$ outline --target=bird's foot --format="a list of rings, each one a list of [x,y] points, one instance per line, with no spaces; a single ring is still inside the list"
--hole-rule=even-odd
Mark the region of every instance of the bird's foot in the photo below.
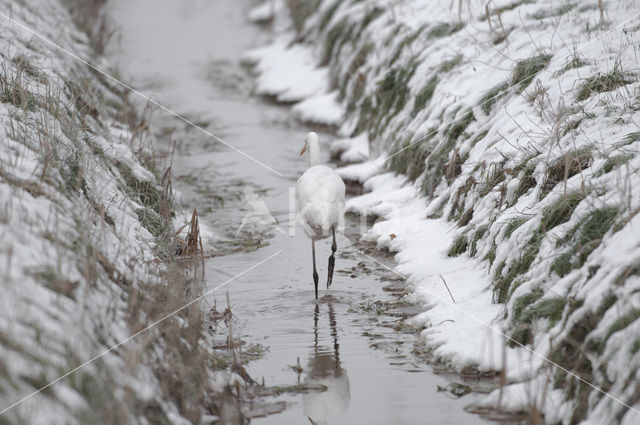
[[[328,268],[327,285],[327,289],[331,286],[332,282],[333,274],[334,273],[335,259],[334,255],[329,256],[328,264]]]

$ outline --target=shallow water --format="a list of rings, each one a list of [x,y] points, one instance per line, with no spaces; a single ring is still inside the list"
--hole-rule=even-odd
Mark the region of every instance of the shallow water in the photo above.
[[[282,413],[251,419],[254,424],[292,424],[309,423],[308,417],[317,423],[346,424],[478,424],[484,421],[462,409],[476,398],[471,394],[458,400],[436,389],[451,382],[451,377],[435,374],[430,366],[413,353],[416,332],[400,326],[402,318],[394,314],[396,297],[382,290],[393,278],[389,272],[358,254],[355,245],[356,223],[350,222],[346,233],[339,235],[334,283],[328,292],[324,287],[329,241],[319,242],[317,256],[320,275],[321,301],[314,301],[311,267],[310,243],[300,228],[291,233],[289,214],[292,186],[307,164],[297,156],[308,128],[294,122],[287,109],[251,95],[251,75],[239,64],[242,51],[266,42],[269,33],[246,22],[244,17],[251,0],[112,0],[107,9],[121,31],[111,53],[132,85],[274,169],[277,174],[161,112],[154,116],[155,130],[179,141],[174,167],[177,189],[183,193],[186,205],[198,208],[202,222],[230,241],[213,246],[220,255],[206,261],[207,287],[212,288],[275,253],[279,254],[218,291],[207,303],[225,306],[228,292],[242,340],[268,348],[264,356],[246,365],[250,376],[268,386],[286,386],[300,383],[326,385],[327,392],[286,393],[277,398],[288,405]],[[259,195],[278,222],[274,227],[265,219],[262,226],[256,225],[247,196]],[[249,224],[238,233],[243,217]],[[320,135],[325,142],[331,137]]]

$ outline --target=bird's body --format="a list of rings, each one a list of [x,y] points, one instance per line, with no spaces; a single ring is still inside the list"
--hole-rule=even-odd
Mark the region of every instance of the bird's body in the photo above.
[[[327,238],[332,235],[332,229],[338,226],[343,214],[345,189],[344,183],[334,170],[324,165],[315,165],[307,170],[299,179],[297,183],[298,205],[301,220],[308,236],[316,240]]]
[[[310,166],[304,174],[298,179],[296,193],[298,200],[299,216],[307,234],[312,240],[313,274],[316,298],[318,298],[318,277],[315,262],[315,241],[333,236],[332,253],[329,259],[328,269],[327,288],[331,285],[335,261],[334,253],[337,249],[335,235],[336,228],[341,224],[344,210],[345,190],[345,184],[339,175],[332,169],[319,163],[319,141],[316,133],[310,132],[305,139],[305,145],[300,156],[309,148],[310,158]]]

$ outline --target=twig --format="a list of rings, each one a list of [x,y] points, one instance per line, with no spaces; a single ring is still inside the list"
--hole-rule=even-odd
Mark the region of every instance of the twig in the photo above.
[[[439,275],[443,282],[454,304],[456,302],[445,280],[440,273]]]

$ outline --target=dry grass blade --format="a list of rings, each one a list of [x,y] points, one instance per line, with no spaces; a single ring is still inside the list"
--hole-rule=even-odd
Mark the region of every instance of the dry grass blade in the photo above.
[[[440,273],[439,275],[443,282],[454,304],[456,302],[445,280]]]
[[[198,276],[198,273],[202,273],[201,278],[204,278],[204,261],[205,257],[202,238],[200,233],[199,220],[196,208],[194,208],[190,222],[185,224],[178,229],[175,234],[176,238],[176,254],[180,259],[183,266],[191,270],[194,276]],[[184,240],[178,236],[188,225],[189,230]]]

